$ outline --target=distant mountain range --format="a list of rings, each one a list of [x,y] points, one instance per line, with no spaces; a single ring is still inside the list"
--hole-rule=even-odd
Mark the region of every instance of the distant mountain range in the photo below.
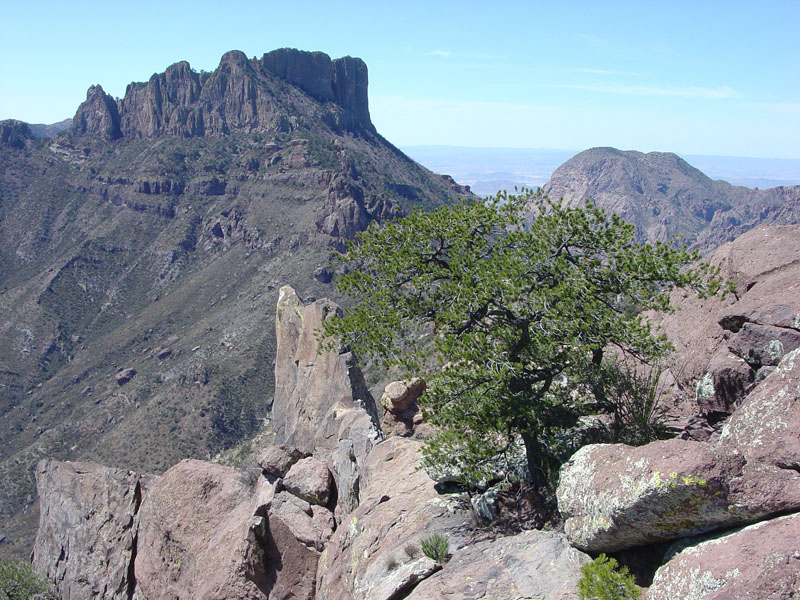
[[[558,167],[580,150],[500,148],[479,148],[444,146],[409,146],[402,149],[411,157],[432,170],[451,174],[459,182],[469,185],[474,193],[484,196],[491,195],[502,189],[511,190],[515,187],[532,187],[543,186]],[[682,155],[684,159],[713,179],[720,179],[739,186],[765,188],[800,184],[800,159],[776,159],[695,155]]]

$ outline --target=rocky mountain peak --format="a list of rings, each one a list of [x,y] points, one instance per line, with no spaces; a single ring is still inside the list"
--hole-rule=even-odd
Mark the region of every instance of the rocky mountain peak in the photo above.
[[[20,121],[11,119],[0,122],[0,146],[8,146],[16,148],[20,148],[24,146],[24,140],[30,138],[35,137],[27,123]]]
[[[638,239],[643,242],[671,242],[682,234],[684,242],[707,253],[761,222],[783,224],[797,222],[796,200],[800,194],[799,186],[763,190],[754,190],[711,179],[674,153],[626,151],[600,146],[581,152],[559,167],[544,188],[551,198],[563,198],[567,204],[581,205],[588,199],[600,207],[618,214],[636,226]]]
[[[368,70],[362,59],[348,57],[332,60],[327,54],[286,48],[267,53],[260,59],[249,59],[242,51],[234,50],[223,55],[216,71],[196,73],[185,60],[172,65],[162,73],[155,74],[146,82],[128,84],[124,98],[115,101],[97,85],[89,89],[86,100],[78,109],[71,130],[74,135],[95,135],[105,139],[128,138],[151,138],[167,135],[186,137],[224,135],[233,131],[284,131],[303,119],[317,121],[321,108],[315,103],[324,102],[325,122],[347,131],[367,130],[374,133],[368,106]],[[290,83],[292,90],[280,88],[280,80]]]

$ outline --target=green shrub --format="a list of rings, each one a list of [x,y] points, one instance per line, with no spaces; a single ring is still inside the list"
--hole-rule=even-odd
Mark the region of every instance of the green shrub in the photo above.
[[[634,579],[625,566],[619,568],[616,560],[608,557],[604,554],[600,554],[594,561],[583,566],[581,570],[582,577],[578,585],[580,600],[638,600],[641,596],[641,591],[635,584]]]
[[[51,591],[51,587],[47,581],[37,575],[29,563],[21,561],[1,561],[0,566],[0,600],[50,600],[54,597]]]
[[[422,539],[421,544],[421,548],[424,555],[440,564],[446,560],[448,554],[449,546],[448,538],[446,536],[437,533]]]

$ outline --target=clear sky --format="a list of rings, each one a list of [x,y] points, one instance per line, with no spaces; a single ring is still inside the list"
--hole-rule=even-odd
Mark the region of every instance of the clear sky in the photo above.
[[[254,57],[281,46],[324,51],[334,58],[346,55],[363,57],[369,68],[371,113],[377,129],[397,146],[437,145],[582,149],[602,145],[629,149],[740,156],[800,158],[800,0],[588,1],[548,2],[396,1],[392,2],[220,0],[118,2],[3,0],[0,75],[0,119],[17,118],[34,123],[50,123],[72,116],[91,84],[99,83],[113,96],[122,96],[129,81],[143,81],[178,60],[188,60],[195,69],[213,70],[224,52],[236,48]]]

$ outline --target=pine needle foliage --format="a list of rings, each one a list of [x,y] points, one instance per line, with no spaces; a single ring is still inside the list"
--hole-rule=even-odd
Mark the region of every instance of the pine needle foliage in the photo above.
[[[585,564],[581,569],[582,577],[578,584],[579,596],[580,600],[640,600],[642,590],[635,585],[634,578],[629,572],[627,567],[618,567],[617,561],[613,558],[608,557],[604,554],[600,554],[593,562]]]
[[[513,195],[503,193],[484,202],[461,202],[430,212],[417,212],[383,226],[373,224],[350,244],[348,252],[333,259],[340,272],[337,288],[357,301],[354,308],[342,316],[328,320],[321,335],[347,344],[358,354],[426,379],[425,409],[440,432],[427,441],[423,455],[426,468],[456,466],[464,483],[471,486],[495,476],[498,457],[507,457],[522,445],[532,481],[545,486],[571,451],[564,436],[603,392],[599,372],[607,362],[603,354],[610,345],[645,362],[657,361],[671,349],[666,337],[654,333],[640,311],[670,309],[670,292],[676,287],[693,289],[702,295],[715,294],[723,284],[716,271],[687,249],[664,244],[638,244],[631,224],[590,204],[580,207],[566,206],[536,191]]]

